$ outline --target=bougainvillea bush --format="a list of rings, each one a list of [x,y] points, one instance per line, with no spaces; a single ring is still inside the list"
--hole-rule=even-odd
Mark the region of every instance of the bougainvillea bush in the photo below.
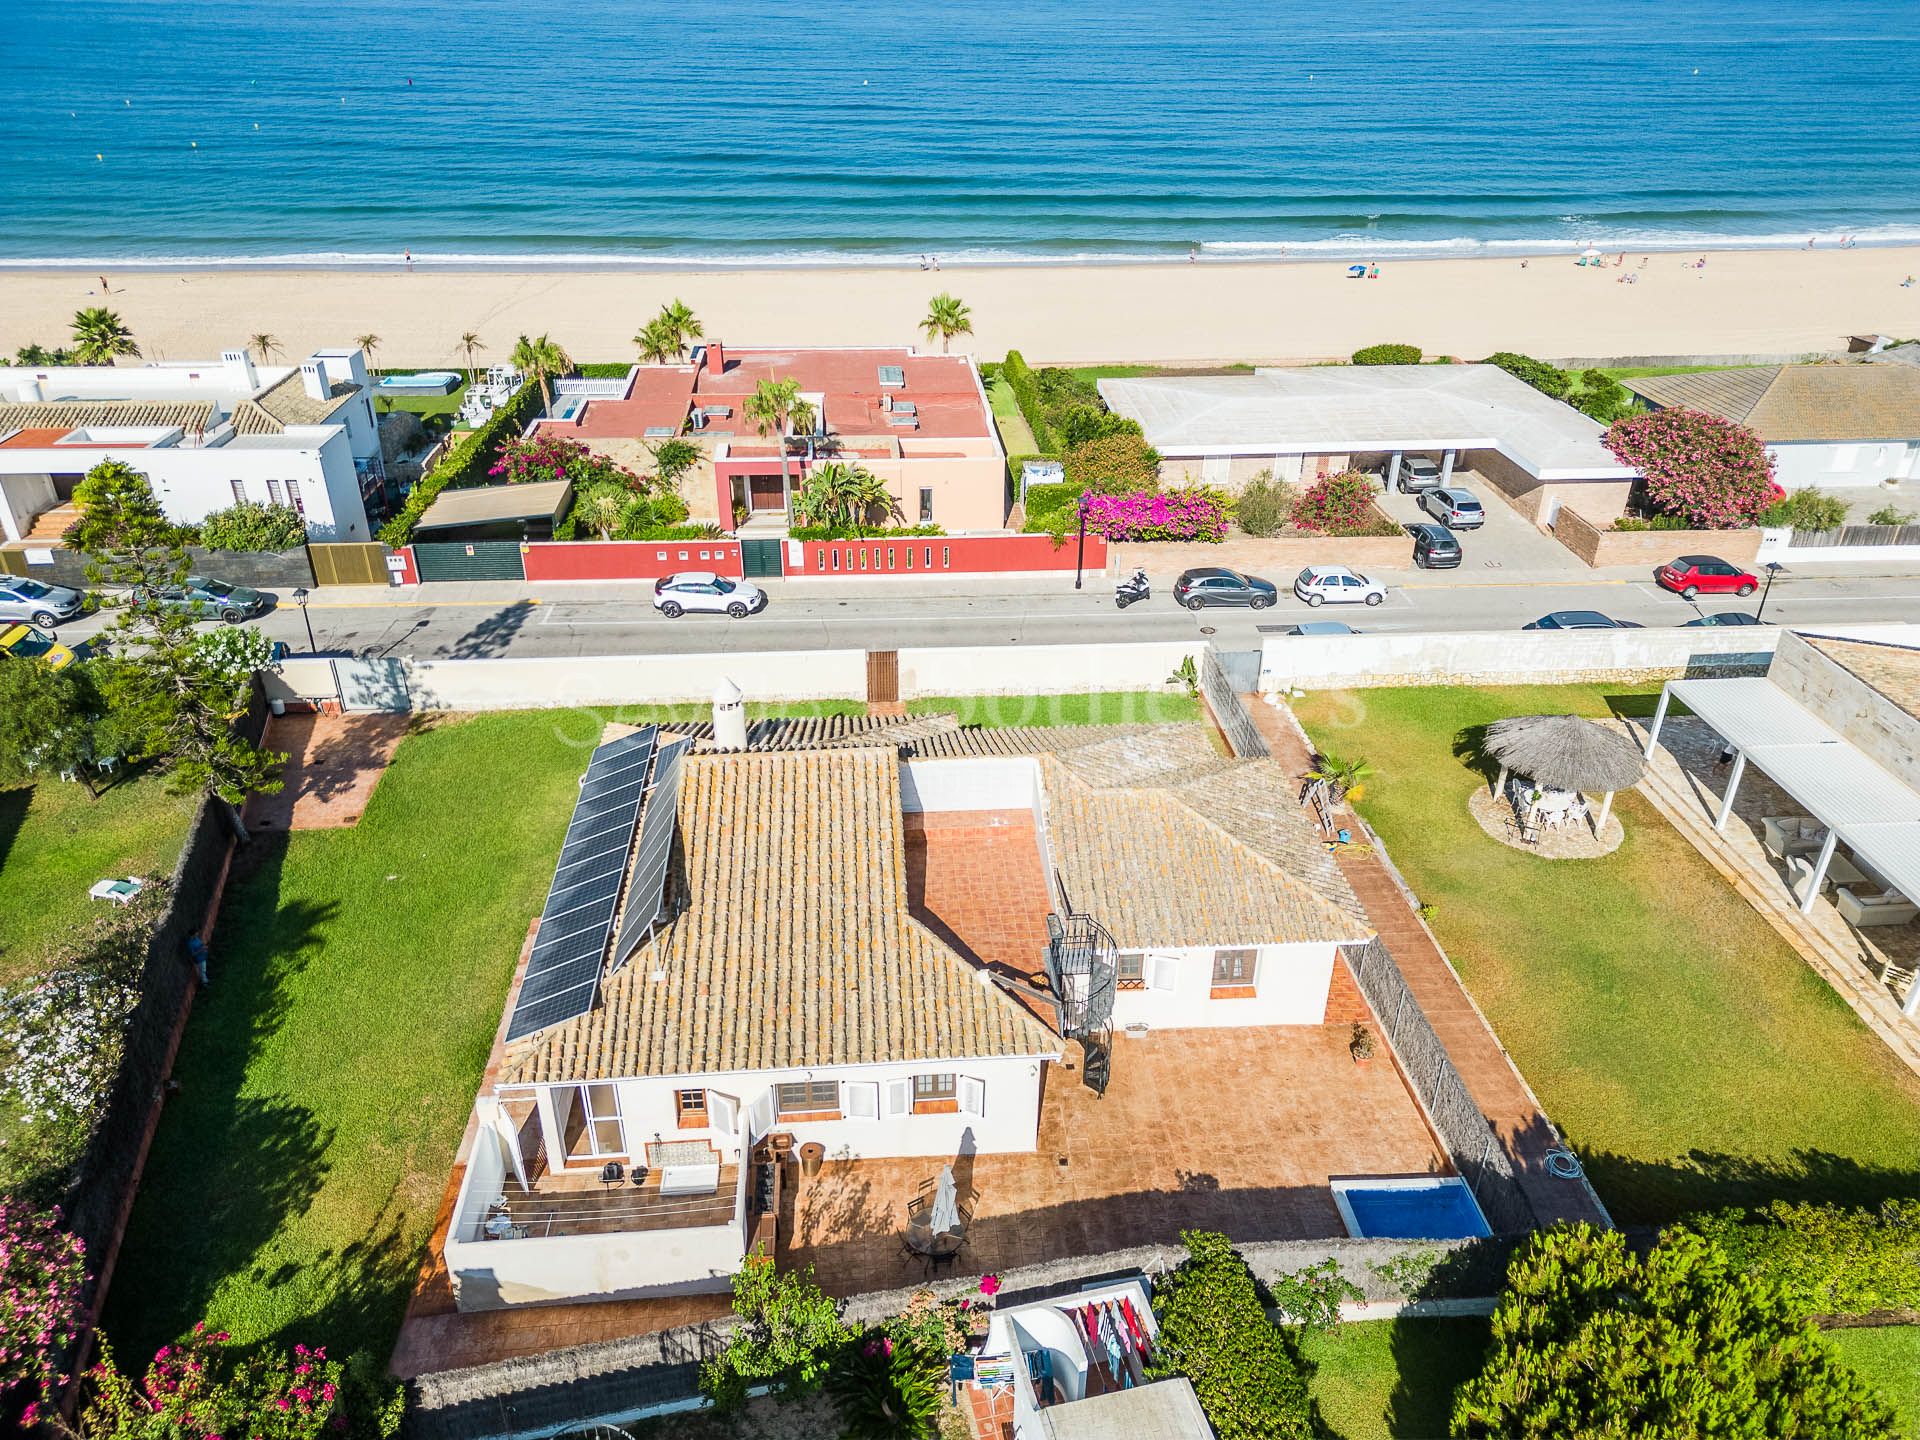
[[[1295,525],[1329,535],[1347,537],[1382,533],[1381,519],[1373,508],[1375,484],[1371,477],[1359,471],[1350,470],[1323,477],[1301,492],[1290,517]],[[1384,533],[1397,533],[1393,528]]]
[[[577,489],[593,482],[614,481],[635,489],[644,488],[647,480],[608,458],[591,451],[584,443],[561,436],[541,433],[530,438],[512,439],[503,444],[495,462],[488,472],[491,479],[508,483],[527,483],[561,480],[572,480]]]
[[[1731,421],[1688,409],[1670,409],[1630,415],[1612,424],[1602,441],[1621,463],[1637,469],[1644,478],[1648,498],[1660,511],[1681,517],[1697,529],[1732,529],[1752,525],[1760,512],[1783,493],[1774,481],[1774,464],[1758,437],[1749,429]]]
[[[0,1197],[0,1394],[19,1386],[33,1392],[44,1402],[59,1379],[59,1358],[78,1333],[85,1280],[83,1246],[79,1239],[61,1229],[59,1211],[40,1211],[13,1198]]]
[[[1194,541],[1217,542],[1224,538],[1232,515],[1232,501],[1221,491],[1212,487],[1191,487],[1158,492],[1136,492],[1125,494],[1089,494],[1086,498],[1087,529],[1111,541]]]

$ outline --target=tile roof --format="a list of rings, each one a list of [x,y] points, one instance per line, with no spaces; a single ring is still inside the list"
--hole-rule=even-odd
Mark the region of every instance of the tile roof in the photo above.
[[[17,403],[0,405],[0,435],[22,428],[59,428],[66,430],[91,426],[179,427],[190,433],[213,428],[214,403],[210,401],[107,401],[88,401]]]
[[[1920,648],[1886,643],[1851,640],[1804,634],[1802,638],[1909,714],[1920,717]]]
[[[1625,382],[1629,389],[1662,408],[1685,407],[1745,424],[1767,442],[1837,442],[1887,440],[1920,440],[1920,369],[1896,365],[1832,364],[1751,367],[1634,379]]]
[[[325,423],[357,392],[359,387],[349,382],[337,382],[332,385],[330,399],[318,400],[306,394],[303,373],[297,369],[254,398],[241,401],[235,406],[231,419],[236,432],[242,434],[276,433],[288,425],[308,425]]]
[[[908,914],[897,756],[885,747],[688,757],[680,796],[674,918],[647,949],[603,984],[601,1005],[587,1015],[548,1030],[508,1057],[500,1079],[507,1084],[995,1056],[1058,1054],[1062,1042]]]

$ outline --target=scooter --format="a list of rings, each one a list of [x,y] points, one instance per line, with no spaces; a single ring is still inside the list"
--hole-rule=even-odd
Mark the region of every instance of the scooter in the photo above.
[[[1144,568],[1137,568],[1132,576],[1116,585],[1115,598],[1117,607],[1123,610],[1133,603],[1150,598],[1151,592],[1150,584]]]

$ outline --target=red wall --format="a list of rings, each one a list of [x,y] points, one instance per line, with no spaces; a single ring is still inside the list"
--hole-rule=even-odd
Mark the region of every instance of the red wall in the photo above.
[[[739,544],[726,540],[681,540],[675,541],[605,542],[532,542],[524,548],[525,573],[528,581],[653,579],[685,570],[710,570],[722,575],[737,577],[743,573]]]
[[[402,580],[402,584],[411,585],[420,583],[418,570],[415,556],[412,546],[408,545],[393,553],[404,557],[406,565]]]
[[[948,573],[983,574],[1001,572],[1073,571],[1077,566],[1077,533],[1057,547],[1049,535],[970,536],[929,536],[915,539],[803,542],[804,566],[786,569],[789,576],[823,578]],[[1104,570],[1108,559],[1107,543],[1096,535],[1086,537],[1085,566],[1090,573]]]

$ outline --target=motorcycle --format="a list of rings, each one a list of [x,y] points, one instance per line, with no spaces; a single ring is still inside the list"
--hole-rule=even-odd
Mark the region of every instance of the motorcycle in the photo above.
[[[1116,606],[1123,610],[1132,604],[1150,597],[1152,591],[1144,568],[1138,568],[1132,576],[1116,585],[1115,598]]]

